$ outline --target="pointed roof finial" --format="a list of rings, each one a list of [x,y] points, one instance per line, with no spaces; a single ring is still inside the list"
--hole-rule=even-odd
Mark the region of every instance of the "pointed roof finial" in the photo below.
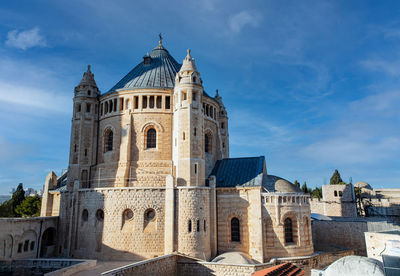
[[[87,71],[89,71],[90,73],[91,69],[91,65],[88,65],[87,67]]]
[[[159,44],[161,47],[162,43],[162,38],[163,40],[162,36],[162,33],[159,33]]]
[[[220,90],[216,89],[216,96],[219,96],[219,91]]]
[[[187,49],[187,57],[191,57],[190,54],[191,50],[189,49]]]

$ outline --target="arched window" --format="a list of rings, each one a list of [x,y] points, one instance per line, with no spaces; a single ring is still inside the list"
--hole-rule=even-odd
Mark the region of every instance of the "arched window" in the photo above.
[[[150,128],[147,132],[147,136],[146,140],[147,144],[147,148],[156,148],[156,130],[154,128]]]
[[[334,191],[334,196],[337,197],[337,191]]]
[[[235,217],[231,219],[231,241],[234,242],[240,242],[240,226],[239,219]]]
[[[293,243],[293,235],[292,220],[290,218],[286,218],[284,222],[284,226],[285,240],[286,243]]]
[[[99,221],[103,221],[104,219],[104,211],[100,209],[99,208],[96,212],[96,219]]]
[[[145,223],[146,222],[150,222],[154,220],[156,215],[155,211],[153,210],[155,209],[150,209],[152,208],[148,209],[147,209],[144,214]]]
[[[212,138],[210,134],[205,134],[205,152],[207,153],[211,153],[212,149]]]
[[[112,151],[113,149],[113,133],[111,129],[108,129],[105,134],[104,142],[105,150],[104,150],[105,152]]]
[[[190,233],[192,230],[192,222],[190,219],[188,222],[188,232]]]

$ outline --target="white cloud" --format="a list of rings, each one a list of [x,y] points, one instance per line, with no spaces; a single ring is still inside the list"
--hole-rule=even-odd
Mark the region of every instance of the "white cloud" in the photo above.
[[[298,151],[300,154],[317,161],[335,165],[339,164],[354,165],[362,164],[369,165],[381,163],[385,161],[390,162],[397,159],[400,153],[400,131],[397,126],[399,117],[398,107],[400,104],[400,93],[397,91],[390,91],[381,93],[369,95],[359,100],[354,101],[337,111],[331,110],[325,111],[339,114],[334,122],[323,127],[323,129],[315,130],[317,135],[322,138],[313,139],[315,140]]]
[[[258,27],[260,24],[262,20],[262,16],[259,12],[255,11],[251,11],[247,10],[248,11],[242,11],[238,13],[233,15],[229,18],[228,23],[229,29],[231,34],[236,34],[240,33],[243,28],[247,25],[251,26],[252,27]]]
[[[38,27],[29,30],[23,31],[13,30],[9,32],[7,36],[6,45],[12,47],[24,50],[34,47],[45,47],[47,44],[45,39],[40,33],[40,31]]]
[[[47,111],[67,113],[70,112],[69,108],[71,106],[65,103],[71,102],[71,99],[64,96],[64,94],[49,91],[39,88],[29,87],[18,84],[14,84],[0,80],[0,102],[22,106],[40,109],[40,110]]]

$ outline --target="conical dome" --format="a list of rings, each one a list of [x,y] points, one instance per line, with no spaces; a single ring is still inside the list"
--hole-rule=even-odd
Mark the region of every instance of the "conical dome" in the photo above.
[[[109,91],[109,92],[141,88],[163,88],[172,89],[175,84],[175,76],[181,67],[181,66],[169,53],[163,46],[160,41],[159,45],[153,49],[151,53],[144,56],[142,62],[135,67],[113,87]]]
[[[91,67],[89,64],[86,73],[85,71],[82,78],[78,86],[85,85],[90,85],[98,87],[94,79],[94,75],[91,71]]]
[[[180,72],[187,71],[197,71],[197,68],[195,64],[194,58],[192,58],[190,54],[190,50],[188,48],[187,53],[187,55],[185,59],[183,61],[182,68],[181,66]]]

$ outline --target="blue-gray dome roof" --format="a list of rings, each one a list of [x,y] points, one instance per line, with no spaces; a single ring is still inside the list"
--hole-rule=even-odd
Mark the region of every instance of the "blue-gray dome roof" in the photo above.
[[[181,66],[169,53],[161,44],[154,48],[151,53],[144,56],[143,61],[134,68],[113,87],[109,91],[109,92],[139,88],[166,88],[170,89],[174,88],[176,73],[180,70]]]

